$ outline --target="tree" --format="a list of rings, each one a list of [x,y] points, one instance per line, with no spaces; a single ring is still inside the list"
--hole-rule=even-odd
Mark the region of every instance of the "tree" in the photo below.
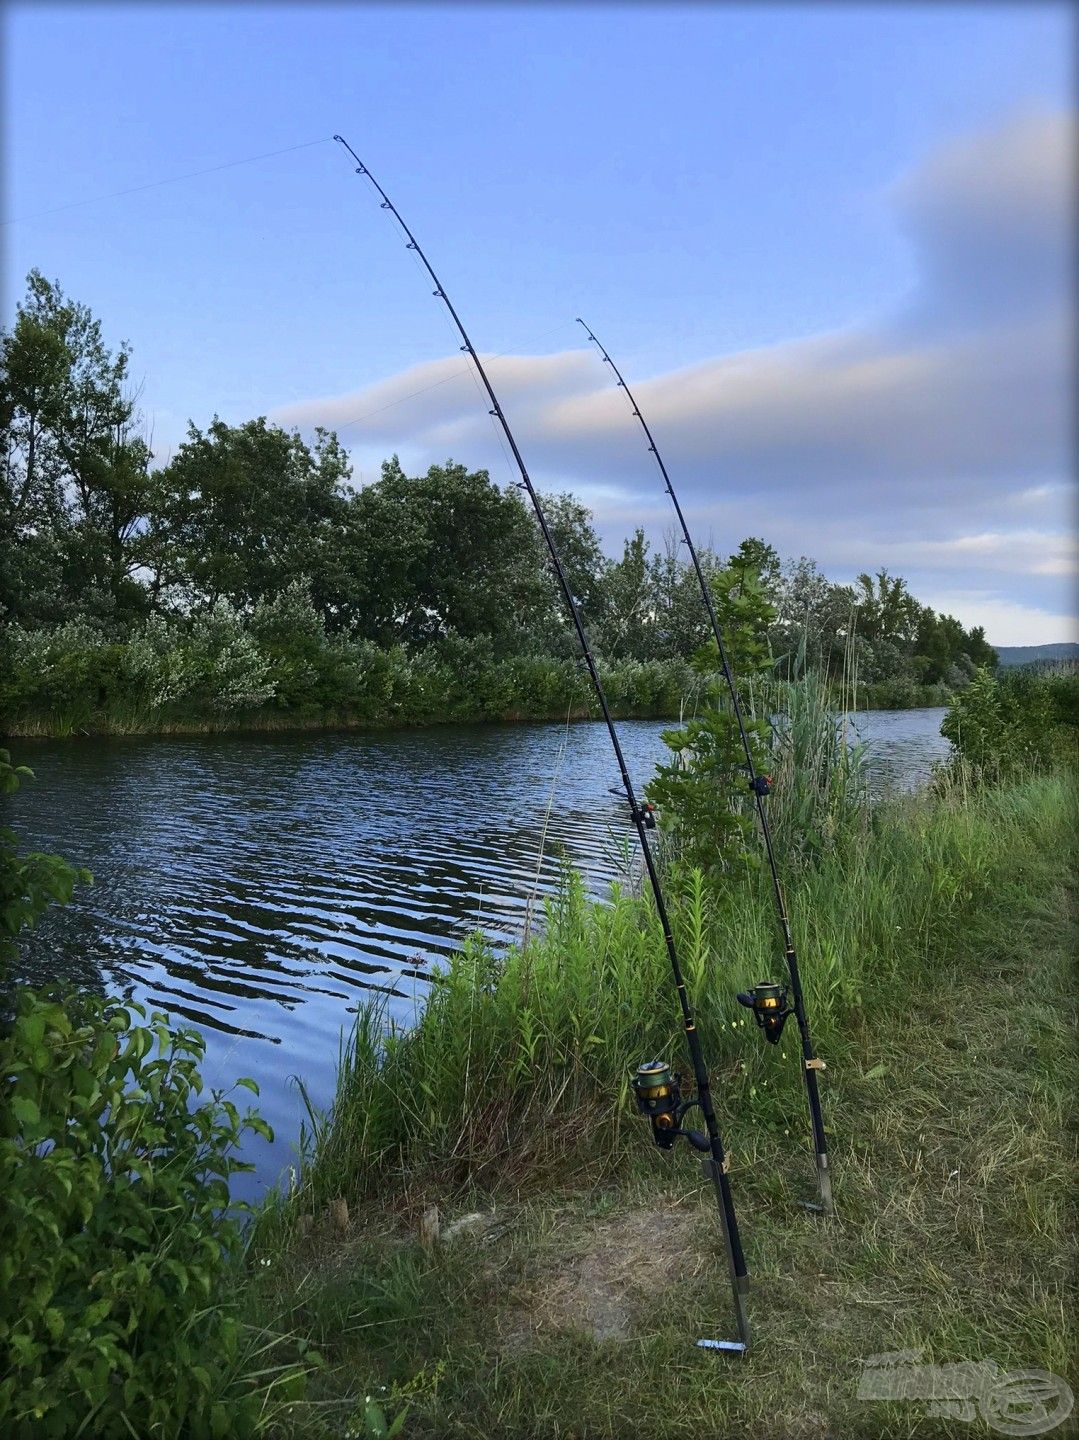
[[[673,532],[667,532],[663,553],[655,556],[652,563],[652,586],[656,616],[654,651],[656,657],[689,657],[697,651],[710,633],[708,617],[702,602],[698,581],[693,567],[682,559],[679,550],[679,542]],[[717,558],[710,549],[698,550],[698,557],[706,580],[717,574],[720,568]]]
[[[369,611],[356,621],[363,634],[382,643],[426,644],[454,633],[462,637],[489,635],[500,652],[519,647],[522,637],[540,628],[552,610],[555,592],[545,570],[540,566],[535,525],[515,489],[498,489],[485,471],[472,472],[453,462],[431,467],[423,477],[407,477],[396,457],[383,465],[381,480],[356,494],[350,525],[356,552],[366,554]]]
[[[234,427],[215,417],[205,433],[193,425],[170,465],[159,475],[160,509],[145,538],[144,555],[152,574],[150,592],[160,601],[170,598],[185,608],[212,609],[221,598],[245,612],[297,581],[308,580],[324,606],[330,603],[324,579],[333,571],[328,563],[346,503],[342,488],[350,473],[349,459],[335,436],[319,429],[313,450],[297,434],[269,424],[263,416]]]
[[[900,645],[909,643],[913,638],[919,607],[902,577],[891,577],[883,567],[874,579],[864,573],[858,576],[856,582],[856,594],[858,605],[858,629],[870,642],[885,641]]]
[[[694,666],[711,681],[700,710],[679,730],[664,732],[663,739],[674,755],[670,763],[659,766],[645,793],[662,810],[667,833],[674,836],[679,859],[715,877],[734,868],[757,864],[756,850],[748,844],[753,824],[743,744],[725,681],[718,675],[719,655],[713,638],[694,656]],[[762,682],[772,673],[767,633],[776,615],[750,556],[739,552],[731,559],[739,561],[710,579],[715,614],[743,705],[755,683]],[[753,718],[747,705],[744,720],[756,771],[761,771],[768,734],[767,721]]]
[[[129,350],[125,343],[114,353],[105,346],[100,325],[87,306],[67,300],[59,286],[33,270],[13,328],[0,338],[0,426],[4,455],[0,502],[6,545],[0,565],[3,604],[16,616],[34,621],[63,619],[77,613],[107,620],[144,607],[143,591],[134,578],[140,562],[136,547],[149,493],[149,446],[136,432],[135,398],[128,389]]]
[[[757,537],[746,537],[730,557],[729,567],[737,572],[744,571],[753,573],[759,586],[770,603],[774,603],[779,590],[781,575],[781,564],[779,554],[772,545]]]
[[[655,596],[648,556],[649,547],[642,529],[637,529],[633,537],[625,542],[622,560],[610,566],[604,581],[603,623],[601,628],[602,648],[609,658],[633,657],[639,659],[650,658],[654,648],[656,635]]]
[[[591,511],[570,493],[553,494],[541,494],[540,498],[549,529],[558,551],[561,563],[575,597],[582,608],[586,622],[594,623],[602,617],[604,602],[604,584],[610,564],[603,554],[593,526]],[[536,552],[543,564],[549,565],[547,549],[537,525],[534,530]],[[559,594],[558,598],[559,616],[564,615],[563,602]]]

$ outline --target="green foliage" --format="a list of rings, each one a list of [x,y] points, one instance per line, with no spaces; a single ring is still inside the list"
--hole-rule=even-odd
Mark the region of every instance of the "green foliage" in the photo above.
[[[5,1094],[0,1109],[0,1188],[6,1200],[0,1221],[0,1343],[6,1356],[0,1388],[0,1427],[7,1436],[138,1435],[184,1437],[253,1435],[263,1430],[272,1399],[294,1398],[302,1390],[304,1367],[286,1363],[247,1379],[251,1348],[229,1294],[230,1276],[243,1248],[235,1206],[230,1205],[228,1176],[245,1167],[233,1154],[245,1130],[270,1136],[265,1122],[219,1093],[199,1102],[204,1041],[195,1031],[169,1029],[166,1016],[154,1013],[147,1027],[131,1023],[146,1012],[86,995],[70,998],[18,991],[14,1021],[0,1036],[0,1070]],[[258,1093],[253,1081],[237,1082]]]
[[[754,825],[745,751],[726,683],[715,674],[720,662],[714,640],[700,651],[694,662],[700,672],[711,675],[711,686],[701,710],[680,730],[664,732],[663,740],[674,753],[674,761],[660,766],[645,793],[659,809],[664,829],[681,861],[715,875],[759,862],[750,840]],[[758,718],[749,710],[747,685],[766,676],[771,669],[766,632],[775,615],[748,549],[732,557],[731,565],[711,580],[713,601],[729,665],[741,690],[744,724],[756,773],[766,772],[769,729],[766,715]]]
[[[0,985],[7,980],[9,968],[16,955],[16,936],[34,924],[50,903],[67,903],[77,883],[91,883],[90,872],[72,866],[57,856],[34,852],[22,854],[17,847],[17,838],[11,829],[0,826]],[[0,795],[13,793],[24,779],[32,777],[33,772],[26,766],[13,767],[9,751],[0,748]]]
[[[351,473],[349,463],[336,438],[319,429],[313,450],[298,435],[267,424],[263,417],[232,428],[215,416],[206,433],[191,424],[188,437],[160,477],[157,513],[149,517],[148,544],[155,566],[153,586],[159,597],[171,595],[212,608],[223,599],[239,610],[269,599],[302,577],[316,574],[334,543],[345,505],[341,487]]]
[[[983,669],[957,697],[941,725],[941,733],[952,742],[956,755],[980,776],[991,781],[1032,772],[1041,774],[1061,763],[1074,767],[1079,754],[1079,670],[1063,669],[1053,674],[1018,668],[1001,671],[997,676]]]
[[[150,450],[135,433],[135,401],[128,392],[130,351],[124,345],[114,354],[104,344],[100,323],[85,306],[68,300],[58,284],[32,270],[11,331],[0,334],[0,438],[6,462],[0,470],[0,607],[40,624],[87,614],[105,618],[145,607],[145,591],[132,577],[139,564],[139,525],[154,486],[149,474]]]

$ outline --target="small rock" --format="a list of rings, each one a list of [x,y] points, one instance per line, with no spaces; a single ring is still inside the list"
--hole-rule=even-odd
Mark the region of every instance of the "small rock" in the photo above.
[[[490,1227],[495,1219],[490,1213],[473,1212],[460,1217],[447,1226],[442,1238],[446,1243],[466,1234],[470,1234],[476,1237],[482,1236]]]
[[[438,1206],[431,1206],[422,1215],[419,1225],[419,1237],[421,1245],[426,1251],[432,1251],[439,1242],[441,1218]]]

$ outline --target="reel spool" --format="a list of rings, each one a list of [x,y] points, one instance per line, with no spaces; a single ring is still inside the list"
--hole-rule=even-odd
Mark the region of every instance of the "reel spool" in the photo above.
[[[755,1019],[769,1043],[774,1044],[779,1041],[786,1019],[793,1011],[787,1004],[787,986],[761,981],[748,992],[739,992],[736,998],[741,1005],[752,1010]]]
[[[699,1131],[682,1128],[682,1120],[688,1111],[699,1103],[695,1098],[682,1102],[680,1085],[681,1077],[672,1071],[667,1062],[656,1060],[638,1065],[631,1082],[639,1113],[650,1120],[654,1144],[665,1150],[670,1150],[681,1135],[696,1149],[708,1153],[711,1147],[707,1135]]]

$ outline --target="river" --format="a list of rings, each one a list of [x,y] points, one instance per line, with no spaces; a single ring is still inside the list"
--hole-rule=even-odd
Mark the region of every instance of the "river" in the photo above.
[[[378,991],[396,1019],[407,1022],[425,992],[428,970],[479,926],[501,945],[520,933],[528,910],[557,884],[561,854],[582,870],[597,895],[617,872],[626,835],[625,804],[609,792],[618,776],[602,724],[461,726],[379,732],[10,742],[14,759],[37,772],[2,808],[24,848],[60,853],[95,875],[66,908],[54,908],[23,946],[24,972],[39,980],[59,975],[143,1002],[200,1027],[208,1040],[204,1075],[212,1086],[249,1074],[260,1084],[259,1109],[277,1133],[275,1145],[252,1139],[246,1153],[258,1170],[233,1185],[251,1198],[288,1163],[303,1110],[292,1076],[301,1075],[317,1105],[330,1103],[339,1047],[358,1005]],[[944,709],[869,713],[857,721],[869,752],[872,789],[916,785],[949,748],[938,732]],[[618,727],[635,783],[644,785],[665,750],[660,737],[666,723],[635,721]]]

